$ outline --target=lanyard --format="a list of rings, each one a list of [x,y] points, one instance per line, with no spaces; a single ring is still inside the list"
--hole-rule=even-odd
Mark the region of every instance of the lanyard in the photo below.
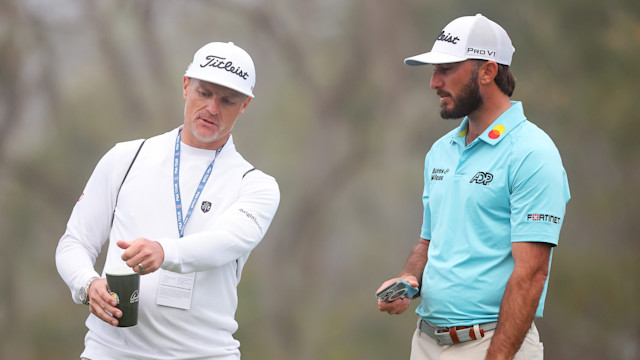
[[[221,151],[224,145],[217,150],[213,159],[205,171],[197,188],[186,215],[183,220],[182,204],[179,183],[180,160],[181,144],[181,133],[182,129],[179,129],[176,141],[174,157],[174,164],[173,179],[177,222],[180,239],[184,236],[184,229],[202,192],[202,191],[210,176],[217,157]]]

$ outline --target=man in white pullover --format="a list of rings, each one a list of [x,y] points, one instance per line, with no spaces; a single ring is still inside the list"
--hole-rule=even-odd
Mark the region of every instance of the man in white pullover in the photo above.
[[[237,287],[243,267],[251,251],[263,238],[278,207],[280,196],[276,180],[256,169],[236,151],[231,133],[234,123],[252,101],[256,70],[249,54],[232,43],[213,42],[206,45],[197,51],[183,79],[184,125],[169,132],[141,141],[130,141],[117,144],[98,163],[73,211],[56,251],[56,262],[59,273],[70,289],[74,302],[87,304],[90,314],[86,322],[88,329],[82,358],[95,360],[112,359],[240,359],[239,342],[231,336],[238,329],[234,317],[237,306]],[[108,240],[105,268],[125,264],[141,275],[140,280],[138,325],[130,327],[117,327],[121,313],[109,292],[104,271],[100,275],[94,268],[95,260]],[[180,296],[175,295],[170,287],[177,282],[181,283]]]

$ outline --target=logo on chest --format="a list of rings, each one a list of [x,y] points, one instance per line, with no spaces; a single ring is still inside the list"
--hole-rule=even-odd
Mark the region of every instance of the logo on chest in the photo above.
[[[211,202],[207,201],[203,201],[201,205],[201,209],[203,213],[206,213],[211,210],[212,204]]]
[[[476,173],[472,179],[471,178],[470,183],[475,183],[487,186],[494,178],[493,174],[492,174],[488,172],[484,172],[480,171],[481,172]]]
[[[449,173],[449,169],[447,169],[433,168],[432,172],[431,173],[431,180],[434,181],[440,181],[444,179],[444,175],[448,173]]]

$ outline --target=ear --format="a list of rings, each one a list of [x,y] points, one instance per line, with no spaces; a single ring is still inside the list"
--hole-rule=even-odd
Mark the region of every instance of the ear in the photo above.
[[[183,97],[186,101],[188,90],[188,88],[190,84],[191,80],[189,77],[185,76],[183,76]]]
[[[247,96],[245,100],[244,100],[241,108],[239,112],[239,115],[243,114],[243,113],[251,101],[252,99],[251,97]]]
[[[484,85],[488,85],[494,82],[494,78],[496,77],[498,70],[498,66],[496,62],[492,61],[488,61],[483,64],[479,67],[478,77],[480,84]]]

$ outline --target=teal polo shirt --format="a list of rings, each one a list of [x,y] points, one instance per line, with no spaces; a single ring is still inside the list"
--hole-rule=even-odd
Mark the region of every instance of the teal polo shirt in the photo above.
[[[423,197],[424,213],[421,237],[430,241],[427,263],[423,274],[420,305],[416,311],[423,319],[437,326],[462,326],[497,321],[501,300],[514,264],[511,249],[512,242],[544,242],[556,246],[570,196],[567,178],[558,150],[548,135],[526,119],[521,102],[512,102],[512,106],[506,111],[475,140],[465,147],[468,118],[464,119],[460,126],[435,142],[425,159],[425,183]],[[542,317],[547,288],[548,279],[535,316]]]

